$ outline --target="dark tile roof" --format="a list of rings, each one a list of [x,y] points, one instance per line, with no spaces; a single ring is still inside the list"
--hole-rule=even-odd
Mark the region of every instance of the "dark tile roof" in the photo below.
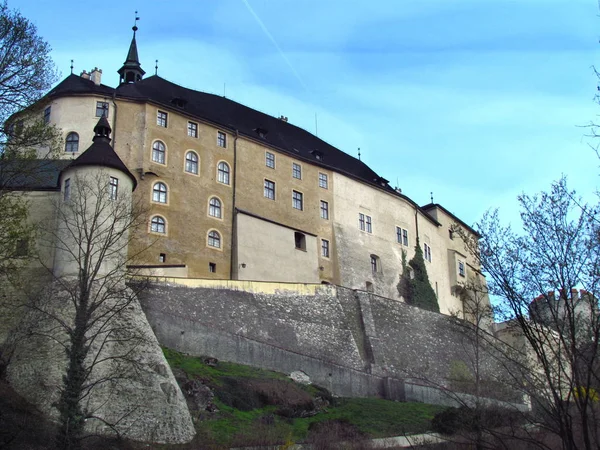
[[[87,166],[95,166],[113,168],[119,170],[129,176],[133,183],[133,189],[135,190],[137,183],[135,176],[131,173],[116,153],[111,145],[109,137],[100,136],[97,134],[94,138],[93,144],[77,158],[70,163],[68,168]],[[109,129],[108,122],[105,117],[101,117],[95,130],[104,122]]]
[[[171,109],[179,109],[182,113],[208,121],[230,130],[237,130],[242,135],[247,136],[286,152],[300,159],[308,160],[317,165],[330,168],[350,175],[389,191],[394,190],[386,184],[381,186],[381,177],[364,163],[336,148],[301,128],[223,97],[181,87],[158,76],[151,76],[135,83],[122,85],[117,88],[117,96],[142,101],[152,101]],[[176,108],[176,100],[183,100],[184,108]],[[267,132],[264,138],[260,136],[256,129]],[[316,152],[322,157],[319,161],[316,156]]]
[[[17,190],[58,190],[59,186],[58,182],[60,173],[63,170],[71,163],[71,160],[56,160],[46,159],[16,160],[12,159],[0,161],[0,189]]]
[[[434,208],[438,208],[448,215],[459,224],[473,234],[478,238],[482,237],[480,233],[464,222],[459,218],[441,205],[436,203],[428,203],[420,208],[426,212],[427,212]]]
[[[86,94],[98,94],[112,97],[115,90],[114,88],[104,85],[97,85],[92,81],[86,79],[74,74],[71,74],[67,77],[49,92],[46,97],[51,97],[69,94],[69,95]]]

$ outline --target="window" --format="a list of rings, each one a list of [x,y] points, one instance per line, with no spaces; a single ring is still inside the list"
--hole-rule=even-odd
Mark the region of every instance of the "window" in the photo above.
[[[458,268],[459,274],[461,277],[465,277],[465,266],[464,262],[460,261],[458,263]]]
[[[51,106],[49,106],[45,108],[44,113],[43,120],[45,124],[48,124],[50,122],[51,110]]]
[[[275,200],[275,182],[268,180],[264,179],[264,197],[269,198],[267,199]]]
[[[161,263],[165,263],[166,261],[166,254],[164,253],[160,253],[159,256],[159,262]]]
[[[20,239],[16,241],[14,256],[17,257],[24,257],[29,255],[29,241],[26,239]]]
[[[306,250],[306,238],[304,234],[300,232],[295,232],[294,234],[295,248],[301,250]]]
[[[328,189],[328,178],[327,174],[321,173],[319,173],[319,187],[326,189]]]
[[[359,213],[359,228],[360,230],[365,231],[365,215],[361,213]]]
[[[381,268],[380,259],[377,255],[371,255],[370,258],[371,268],[373,273],[379,273],[381,272]]]
[[[293,178],[300,179],[302,178],[301,173],[301,167],[300,165],[296,163],[292,163],[292,172]]]
[[[164,112],[159,110],[158,112],[157,110],[157,125],[163,127],[167,127],[168,121],[168,113]]]
[[[151,220],[151,230],[152,232],[165,234],[166,232],[166,224],[165,219],[159,216],[153,216]]]
[[[218,165],[218,182],[229,185],[230,183],[230,170],[228,164],[224,162],[220,162]]]
[[[161,182],[158,182],[154,184],[153,189],[153,194],[152,199],[154,202],[163,203],[167,203],[167,188],[165,184]]]
[[[208,245],[215,248],[221,248],[221,240],[220,235],[218,232],[213,230],[208,233]]]
[[[303,194],[297,191],[293,191],[293,208],[300,210],[303,210]]]
[[[211,273],[215,273],[216,271],[216,263],[210,262],[209,263],[209,272]]]
[[[226,148],[226,135],[224,132],[218,131],[217,134],[217,145],[220,147]]]
[[[199,137],[198,136],[198,124],[193,122],[188,122],[187,131],[188,136],[195,138]]]
[[[95,116],[98,117],[108,117],[108,112],[109,106],[108,102],[98,101],[96,103],[96,111]]]
[[[367,215],[366,218],[366,230],[368,233],[372,233],[372,226],[371,217]]]
[[[67,135],[66,139],[65,148],[65,152],[71,152],[73,153],[78,152],[79,141],[79,137],[77,133],[73,132],[72,132]]]
[[[454,238],[454,233],[452,229],[449,229],[449,239],[453,240]]]
[[[431,262],[432,258],[431,253],[431,248],[428,244],[424,243],[424,259],[430,262]]]
[[[118,190],[118,178],[110,176],[109,189],[109,198],[112,200],[117,200]]]
[[[64,183],[64,201],[66,201],[70,200],[71,191],[70,180],[71,179],[66,179]]]
[[[265,162],[266,166],[270,168],[275,169],[275,156],[273,153],[267,152],[265,154]]]
[[[153,145],[152,154],[152,161],[156,162],[160,164],[165,164],[166,154],[166,149],[164,143],[160,141],[155,141]]]
[[[198,155],[194,152],[190,151],[186,153],[185,171],[189,173],[197,175],[198,173]]]
[[[397,243],[401,244],[405,246],[408,246],[408,231],[405,229],[400,228],[402,227],[396,227],[396,233]]]
[[[330,255],[329,242],[328,240],[322,239],[321,242],[321,255],[326,258],[329,258]]]
[[[323,219],[327,220],[329,219],[329,215],[328,202],[320,200],[320,217]]]
[[[209,204],[209,215],[213,217],[220,218],[222,217],[222,211],[221,202],[218,198],[214,197],[210,199]]]

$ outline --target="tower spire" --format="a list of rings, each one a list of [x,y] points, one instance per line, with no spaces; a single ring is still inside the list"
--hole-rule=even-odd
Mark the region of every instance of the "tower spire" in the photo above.
[[[120,83],[134,83],[141,80],[145,72],[141,67],[138,54],[136,39],[136,33],[138,29],[137,24],[139,18],[135,10],[135,15],[134,26],[132,27],[133,35],[126,60],[123,65],[118,71],[120,78]]]

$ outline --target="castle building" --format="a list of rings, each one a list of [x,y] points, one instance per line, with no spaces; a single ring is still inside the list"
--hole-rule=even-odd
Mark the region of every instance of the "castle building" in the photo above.
[[[138,237],[129,249],[130,255],[139,255],[134,266],[147,274],[177,277],[336,284],[402,301],[397,289],[403,253],[411,260],[417,244],[423,248],[428,274],[442,313],[463,312],[462,300],[455,287],[481,277],[479,264],[466,250],[464,241],[450,229],[457,224],[476,240],[479,234],[439,204],[421,206],[394,188],[366,164],[291,123],[285,117],[275,118],[223,97],[188,89],[155,75],[146,77],[139,61],[135,29],[125,62],[119,70],[120,84],[115,88],[102,84],[100,69],[67,76],[32,109],[62,130],[65,146],[59,158],[77,161],[95,139],[93,131],[101,117],[112,130],[112,147],[127,172],[126,178],[136,188],[133,194],[150,212],[147,224],[134,232]],[[71,169],[56,161],[54,174],[39,193],[39,198],[65,194],[67,178],[59,171]],[[43,214],[43,203],[40,199],[38,215]]]

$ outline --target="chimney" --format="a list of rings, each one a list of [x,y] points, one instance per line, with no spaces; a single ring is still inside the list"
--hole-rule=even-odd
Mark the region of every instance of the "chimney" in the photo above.
[[[101,83],[102,70],[95,67],[90,73],[90,78],[94,83],[96,85],[100,85]]]
[[[288,117],[281,115],[280,117],[280,121],[281,120],[285,122],[288,122]]]
[[[80,75],[83,78],[89,80],[90,78],[90,74],[89,74],[84,70],[83,70]]]

